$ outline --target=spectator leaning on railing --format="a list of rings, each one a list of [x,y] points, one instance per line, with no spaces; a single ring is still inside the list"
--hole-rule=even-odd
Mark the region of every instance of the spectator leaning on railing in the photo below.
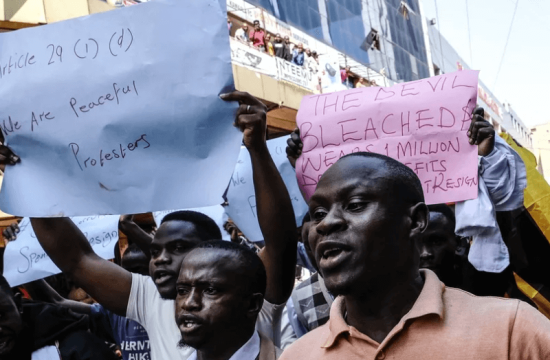
[[[293,52],[292,61],[295,65],[302,66],[304,65],[305,55],[303,47],[304,46],[300,43],[294,50]]]
[[[275,56],[275,51],[273,43],[271,41],[271,36],[270,34],[266,34],[265,39],[265,44],[267,53],[272,56]]]
[[[251,30],[249,36],[250,41],[252,41],[252,45],[262,51],[266,51],[265,41],[265,37],[266,35],[264,30],[260,28],[260,24],[259,20],[255,20],[253,23],[255,28]]]
[[[238,29],[235,33],[235,39],[236,39],[244,43],[250,43],[250,40],[248,30],[248,24],[244,23],[241,28]]]
[[[284,43],[286,48],[285,53],[285,60],[291,62],[293,58],[293,53],[291,50],[291,45],[290,41],[289,36],[285,36],[284,39]]]

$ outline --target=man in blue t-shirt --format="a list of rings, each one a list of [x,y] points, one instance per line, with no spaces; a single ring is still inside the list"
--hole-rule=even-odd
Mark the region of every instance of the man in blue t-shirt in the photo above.
[[[151,360],[149,338],[147,332],[139,323],[112,313],[104,308],[99,304],[95,304],[91,306],[91,318],[95,323],[96,327],[101,327],[112,330],[112,335],[115,341],[120,347],[124,360]]]

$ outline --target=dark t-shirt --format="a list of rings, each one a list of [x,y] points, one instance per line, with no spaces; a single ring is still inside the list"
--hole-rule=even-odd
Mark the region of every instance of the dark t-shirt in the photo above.
[[[149,338],[147,332],[139,323],[121,316],[114,314],[108,310],[103,308],[99,303],[92,306],[92,313],[91,317],[97,326],[102,326],[105,330],[109,329],[112,333],[114,339],[120,346],[124,360],[151,360]]]

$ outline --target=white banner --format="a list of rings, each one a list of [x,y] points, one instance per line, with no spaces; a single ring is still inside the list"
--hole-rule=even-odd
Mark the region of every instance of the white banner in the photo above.
[[[258,50],[237,40],[231,39],[230,43],[231,47],[231,58],[233,63],[267,75],[275,77],[277,74],[277,70],[275,58],[264,52]]]
[[[7,168],[0,196],[0,206],[3,211],[17,216],[72,216],[139,213],[179,207],[199,207],[220,204],[239,152],[242,136],[232,125],[237,104],[224,102],[218,95],[233,88],[233,82],[225,2],[217,0],[186,1],[160,0],[71,20],[0,34],[0,98],[2,102],[0,122],[7,143],[21,158],[21,163]]]
[[[54,264],[39,243],[33,230],[29,218],[23,218],[19,225],[21,231],[17,235],[17,239],[8,243],[4,255],[4,276],[8,282],[12,287],[48,277],[62,272]],[[96,254],[105,259],[110,259],[114,258],[114,247],[118,240],[118,229],[119,215],[105,216],[75,217],[71,219],[75,224],[83,233],[88,240]]]

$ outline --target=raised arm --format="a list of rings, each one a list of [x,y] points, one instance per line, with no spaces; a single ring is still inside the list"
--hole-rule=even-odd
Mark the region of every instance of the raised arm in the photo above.
[[[119,230],[121,231],[129,238],[144,252],[146,256],[150,259],[150,246],[153,239],[151,235],[146,232],[133,221],[133,215],[121,215],[119,222]]]
[[[107,309],[121,316],[125,316],[131,289],[132,279],[131,273],[113,263],[103,259],[95,254],[88,241],[78,227],[68,218],[30,218],[35,233],[41,245],[53,262],[79,286]]]
[[[266,268],[267,274],[267,289],[265,299],[274,304],[282,304],[290,297],[294,284],[296,257],[297,237],[295,217],[290,197],[285,185],[272,159],[267,147],[266,140],[267,122],[266,124],[267,109],[265,105],[248,93],[234,92],[221,97],[225,100],[232,101],[238,101],[241,105],[238,110],[236,124],[244,133],[243,141],[251,156],[258,217],[261,230],[264,237],[265,246],[259,254]]]
[[[78,313],[89,314],[91,310],[91,306],[90,305],[70,300],[64,298],[44,280],[42,279],[25,284],[24,286],[34,300],[36,300],[54,304],[66,307]],[[17,240],[17,237],[20,230],[18,222],[15,222],[8,226],[3,232],[3,237],[6,244],[9,242]],[[5,247],[0,250],[1,258],[0,269],[3,269],[3,258]]]

